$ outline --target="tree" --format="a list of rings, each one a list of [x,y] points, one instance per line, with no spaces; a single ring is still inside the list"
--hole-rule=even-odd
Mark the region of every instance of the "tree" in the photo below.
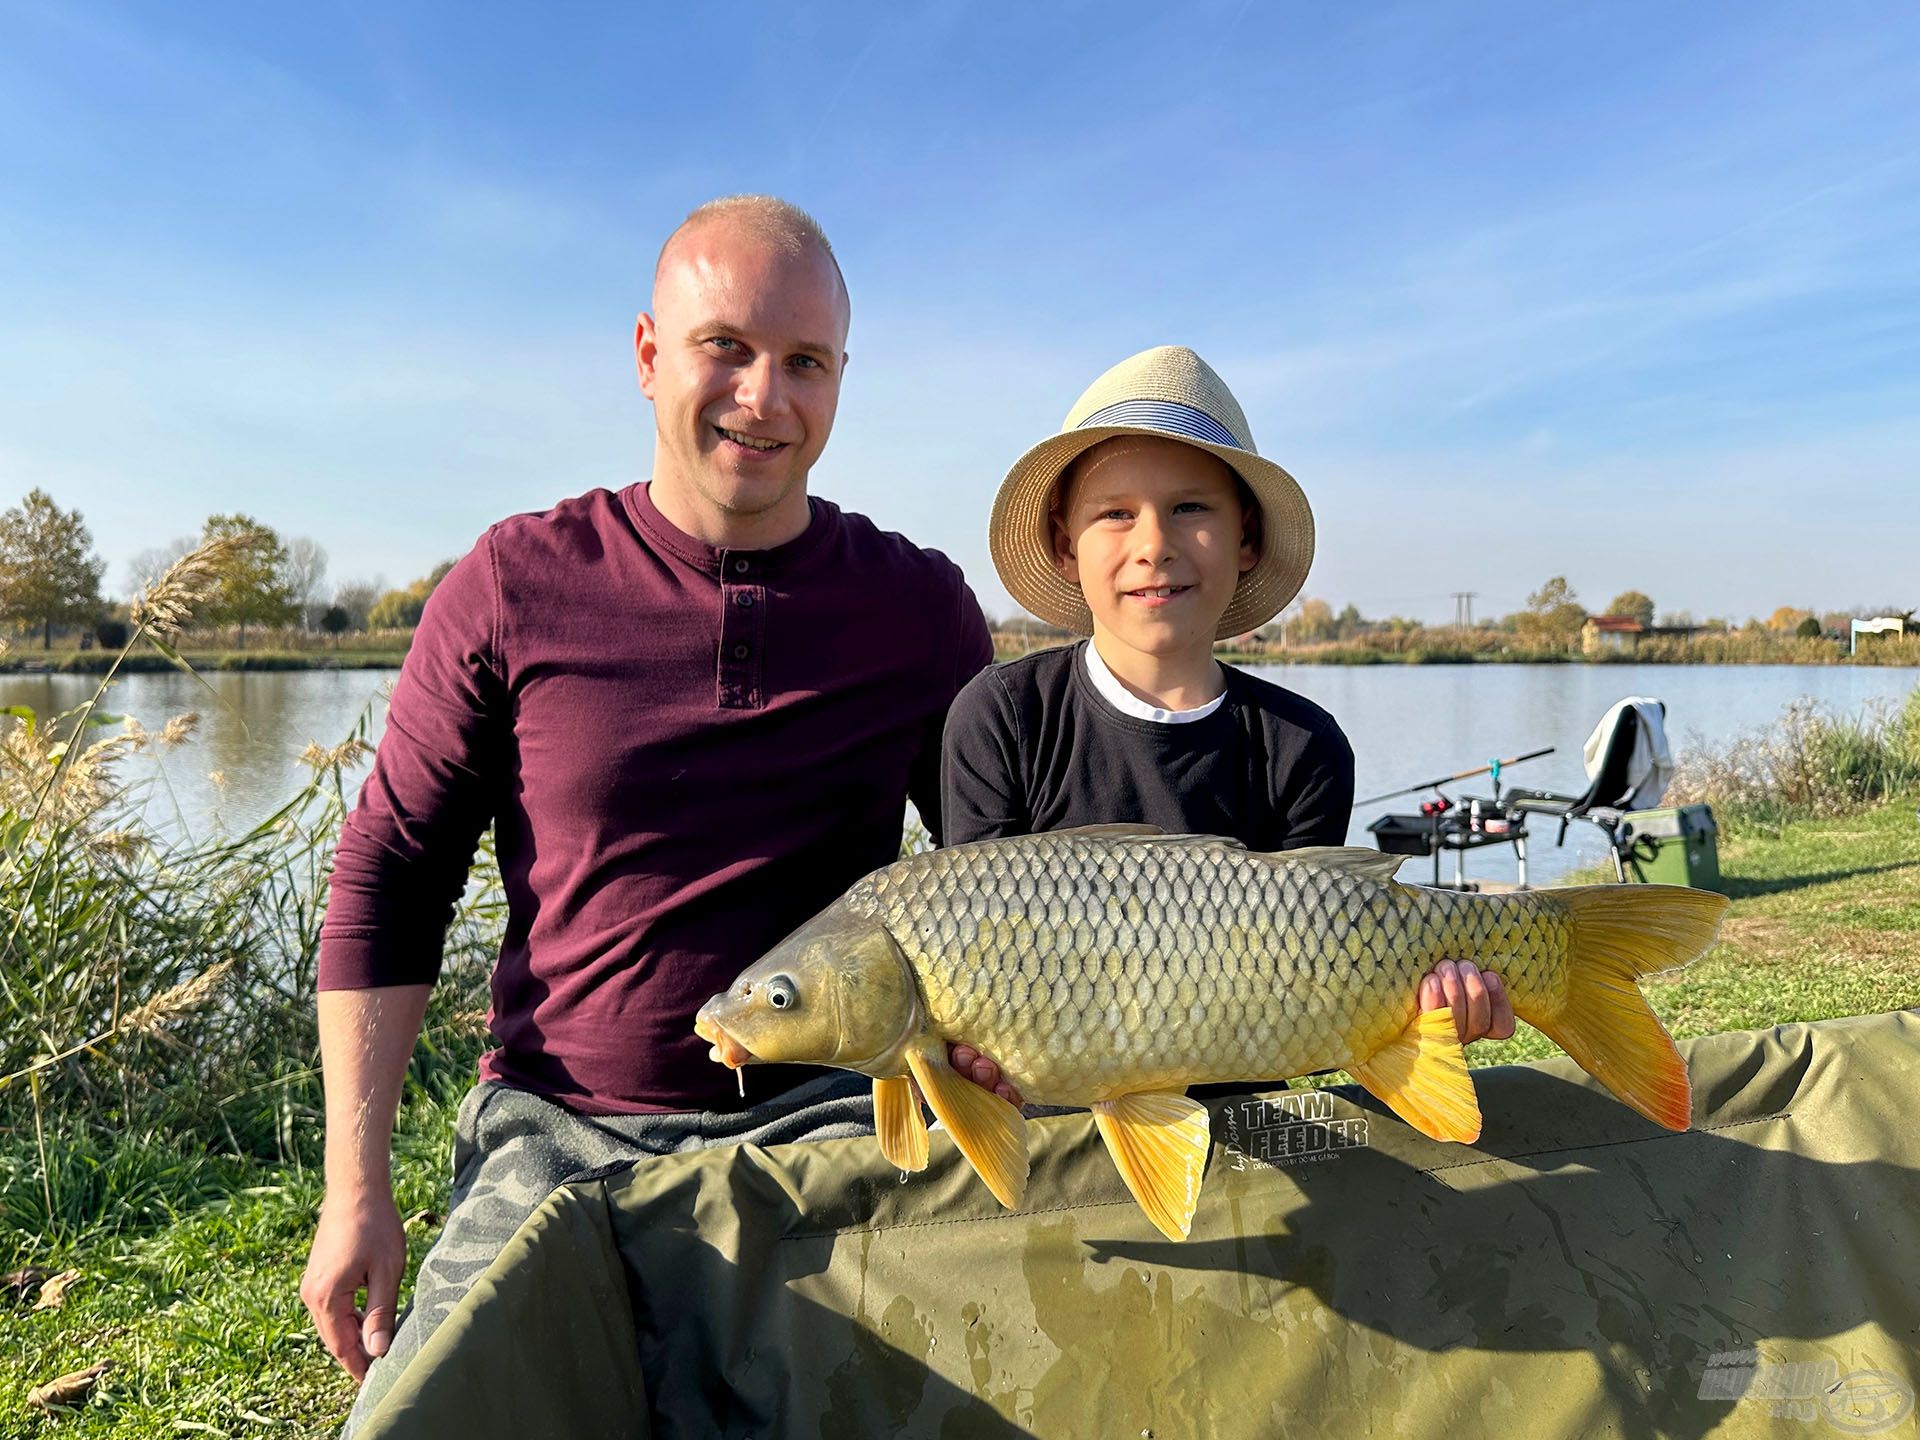
[[[333,605],[347,614],[349,622],[348,629],[364,630],[368,627],[370,611],[386,591],[384,579],[376,576],[372,581],[356,581],[343,584],[335,590]]]
[[[1335,621],[1335,639],[1345,642],[1352,639],[1364,631],[1366,627],[1366,623],[1356,605],[1350,602],[1340,612]]]
[[[289,595],[297,609],[303,630],[311,628],[328,562],[325,550],[315,541],[307,537],[295,537],[287,543],[284,577]]]
[[[1630,590],[1615,597],[1610,603],[1604,613],[1610,616],[1622,616],[1634,618],[1644,628],[1652,628],[1655,611],[1654,601],[1642,592]]]
[[[1303,644],[1317,643],[1332,638],[1335,623],[1332,609],[1329,603],[1319,598],[1310,597],[1301,601],[1290,630],[1293,637]]]
[[[337,604],[328,607],[321,617],[320,626],[327,634],[336,638],[350,627],[352,620],[347,610]]]
[[[195,548],[199,541],[190,536],[177,538],[163,545],[138,552],[128,563],[127,570],[129,592],[136,595],[143,591],[173,564]]]
[[[1572,646],[1587,618],[1587,612],[1578,602],[1575,592],[1563,576],[1551,577],[1538,591],[1529,595],[1526,610],[1516,615],[1516,629],[1521,636],[1533,643],[1565,648]]]
[[[1798,638],[1817,638],[1821,636],[1822,630],[1821,622],[1809,613],[1797,626],[1795,633]]]
[[[444,561],[423,577],[402,590],[389,591],[373,606],[368,615],[368,628],[377,630],[411,628],[419,624],[426,602],[438,584],[453,567],[453,561]]]
[[[92,539],[79,511],[62,512],[47,493],[37,488],[29,492],[20,505],[0,514],[0,617],[24,624],[38,624],[43,631],[43,648],[50,649],[53,625],[93,619],[101,604],[99,589],[105,566],[92,552]]]
[[[1775,610],[1765,623],[1769,630],[1780,632],[1794,631],[1811,613],[1807,610],[1790,606],[1781,606]]]
[[[209,516],[201,543],[222,538],[236,538],[243,542],[231,562],[227,565],[204,612],[207,620],[214,624],[235,624],[238,628],[238,647],[244,649],[246,628],[249,623],[272,626],[291,622],[295,608],[284,577],[288,552],[274,531],[248,516],[239,514]]]

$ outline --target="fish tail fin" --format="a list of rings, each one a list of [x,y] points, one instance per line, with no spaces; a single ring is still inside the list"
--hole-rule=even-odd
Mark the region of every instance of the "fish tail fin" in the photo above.
[[[1570,887],[1546,895],[1568,915],[1571,931],[1564,989],[1555,1004],[1517,993],[1513,996],[1516,1014],[1545,1033],[1619,1099],[1654,1122],[1677,1132],[1690,1128],[1691,1086],[1683,1058],[1636,984],[1639,978],[1684,967],[1711,946],[1730,902],[1724,895],[1678,886],[1632,884]]]

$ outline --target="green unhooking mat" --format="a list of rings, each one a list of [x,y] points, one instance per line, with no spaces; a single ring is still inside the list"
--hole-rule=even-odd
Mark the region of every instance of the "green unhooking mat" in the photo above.
[[[1920,1332],[1920,1011],[1704,1038],[1688,1045],[1697,1128],[1677,1136],[1650,1126],[1564,1060],[1475,1072],[1487,1124],[1474,1148],[1427,1141],[1353,1089],[1213,1101],[1215,1145],[1190,1241],[1166,1242],[1128,1196],[1086,1114],[1033,1121],[1033,1174],[1021,1212],[1002,1210],[937,1130],[930,1170],[904,1183],[870,1141],[840,1141],[661,1158],[556,1191],[401,1378],[362,1435],[373,1437],[690,1436],[1439,1436],[1911,1434]]]

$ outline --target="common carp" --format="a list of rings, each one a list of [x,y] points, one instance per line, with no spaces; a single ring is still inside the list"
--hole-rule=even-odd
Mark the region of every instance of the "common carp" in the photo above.
[[[1434,1139],[1469,1142],[1479,1137],[1481,1118],[1451,1009],[1419,1012],[1417,982],[1442,958],[1466,958],[1500,973],[1517,1016],[1543,1031],[1628,1106],[1673,1131],[1689,1127],[1692,1095],[1684,1062],[1634,981],[1688,963],[1711,946],[1729,901],[1717,894],[1677,886],[1609,885],[1484,895],[1414,887],[1393,879],[1402,857],[1340,846],[1260,854],[1222,837],[1164,835],[1148,826],[1098,826],[961,845],[911,857],[870,874],[701,1007],[695,1027],[723,1064],[800,1061],[871,1075],[880,1148],[906,1172],[928,1164],[928,1129],[909,1077],[997,1199],[1018,1207],[1029,1169],[1021,1110],[950,1069],[946,1043],[961,1040],[989,1054],[1030,1103],[1088,1106],[1123,1178],[1153,1223],[1172,1239],[1187,1236],[1211,1142],[1207,1109],[1183,1093],[1190,1083],[1271,1080],[1342,1067],[1407,1123]]]

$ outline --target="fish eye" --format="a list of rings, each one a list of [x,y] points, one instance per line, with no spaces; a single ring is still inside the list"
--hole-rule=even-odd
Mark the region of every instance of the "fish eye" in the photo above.
[[[797,1004],[798,998],[794,984],[789,977],[782,975],[769,980],[766,985],[767,1002],[774,1008],[783,1010]]]

